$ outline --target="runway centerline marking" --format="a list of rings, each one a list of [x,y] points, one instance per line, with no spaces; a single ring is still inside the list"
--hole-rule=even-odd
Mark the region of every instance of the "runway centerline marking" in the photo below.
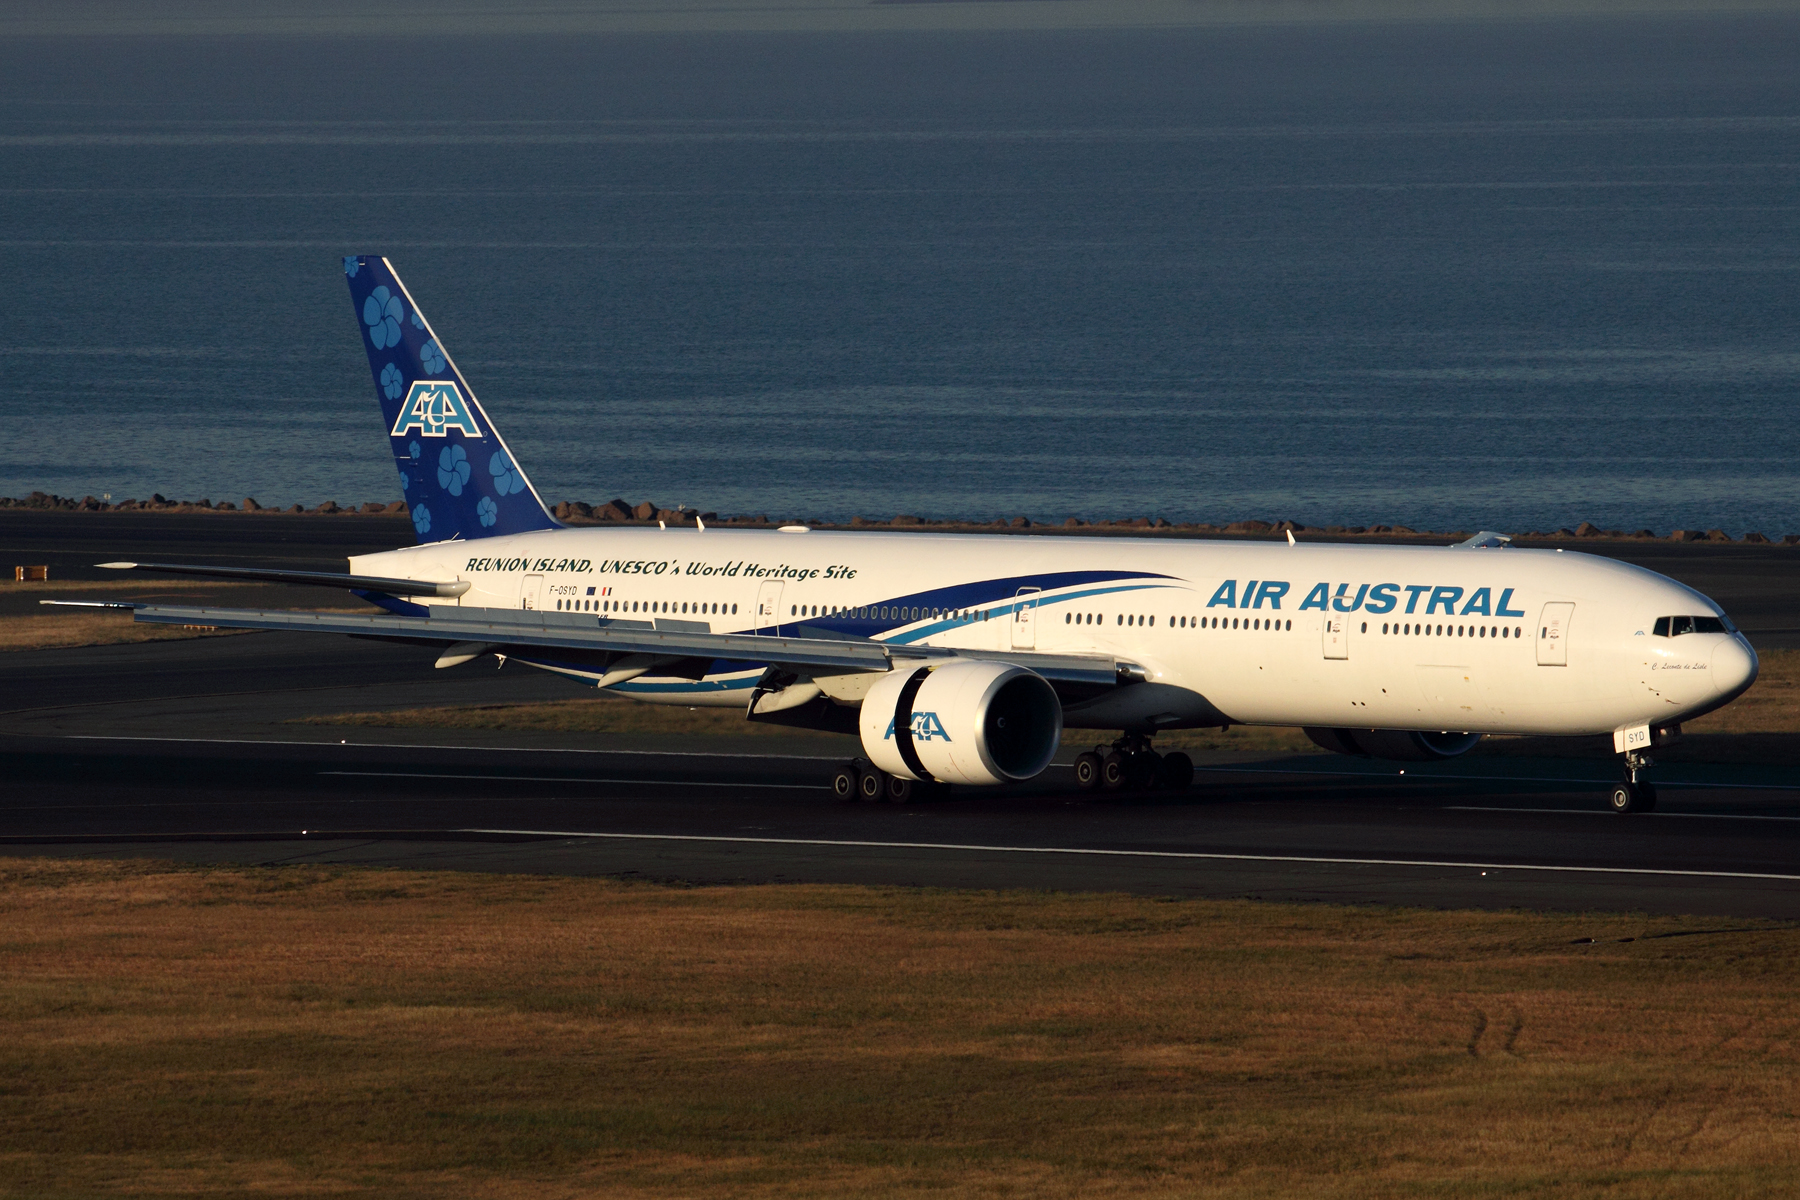
[[[651,786],[742,788],[792,790],[831,790],[827,785],[751,783],[716,781],[557,777],[516,777],[470,774],[329,770],[314,773],[321,776],[400,778],[428,780],[471,780],[495,783],[524,782],[545,782],[563,784],[639,784]]]
[[[932,850],[992,853],[1151,858],[1183,860],[1470,869],[1675,877],[1718,878],[1800,882],[1800,875],[1768,873],[1649,868],[1585,866],[1434,860],[1407,860],[1289,855],[1273,855],[1065,847],[1047,847],[893,841],[750,837],[718,835],[649,834],[514,829],[470,828],[451,831],[466,834],[598,840],[654,841],[851,848]]]
[[[1466,806],[1441,806],[1441,811],[1464,811],[1541,814],[1562,814],[1596,816],[1618,816],[1610,810],[1592,809],[1533,808],[1498,806]],[[1633,816],[1669,818],[1788,822],[1800,822],[1800,817],[1752,814],[1651,812]]]

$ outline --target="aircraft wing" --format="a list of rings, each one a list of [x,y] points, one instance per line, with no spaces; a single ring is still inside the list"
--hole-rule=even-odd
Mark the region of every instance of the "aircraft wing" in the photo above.
[[[652,656],[666,660],[700,658],[769,664],[813,673],[885,672],[900,666],[960,658],[1016,663],[1058,683],[1108,687],[1143,679],[1143,668],[1109,655],[1068,655],[893,644],[867,639],[784,637],[707,632],[704,622],[615,620],[587,613],[440,606],[443,610],[426,617],[396,615],[217,608],[198,606],[132,605],[136,622],[244,629],[306,631],[475,648],[472,654],[518,647]],[[127,607],[122,602],[102,602],[108,607]]]

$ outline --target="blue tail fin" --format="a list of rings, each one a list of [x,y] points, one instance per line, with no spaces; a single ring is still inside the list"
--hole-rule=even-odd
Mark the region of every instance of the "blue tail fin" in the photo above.
[[[521,533],[558,527],[385,257],[348,256],[344,268],[407,503],[421,543]]]

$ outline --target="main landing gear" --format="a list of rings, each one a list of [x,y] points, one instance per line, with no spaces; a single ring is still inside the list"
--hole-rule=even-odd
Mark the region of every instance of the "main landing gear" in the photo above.
[[[857,759],[840,766],[832,775],[830,785],[835,798],[845,801],[884,802],[904,804],[920,800],[939,798],[949,794],[949,785],[941,782],[914,781],[888,774],[865,760]]]
[[[1638,751],[1627,751],[1626,756],[1626,778],[1612,789],[1608,797],[1609,806],[1614,812],[1625,814],[1650,812],[1654,810],[1657,798],[1656,790],[1648,777],[1648,769],[1654,763],[1650,757]]]
[[[1192,783],[1194,768],[1190,756],[1178,751],[1161,756],[1152,749],[1148,736],[1127,733],[1109,746],[1097,745],[1093,751],[1079,754],[1074,763],[1075,782],[1080,789],[1114,791],[1150,789],[1183,790]]]

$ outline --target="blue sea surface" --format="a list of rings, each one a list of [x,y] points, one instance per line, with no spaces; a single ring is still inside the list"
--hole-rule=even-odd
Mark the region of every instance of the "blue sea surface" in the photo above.
[[[855,515],[1243,518],[1513,531],[1571,526],[1800,530],[1800,17],[1728,16],[1021,34],[662,35],[499,39],[0,39],[0,490],[319,503],[400,498],[339,261],[351,252],[388,255],[545,498],[652,500],[719,511],[842,519]]]

